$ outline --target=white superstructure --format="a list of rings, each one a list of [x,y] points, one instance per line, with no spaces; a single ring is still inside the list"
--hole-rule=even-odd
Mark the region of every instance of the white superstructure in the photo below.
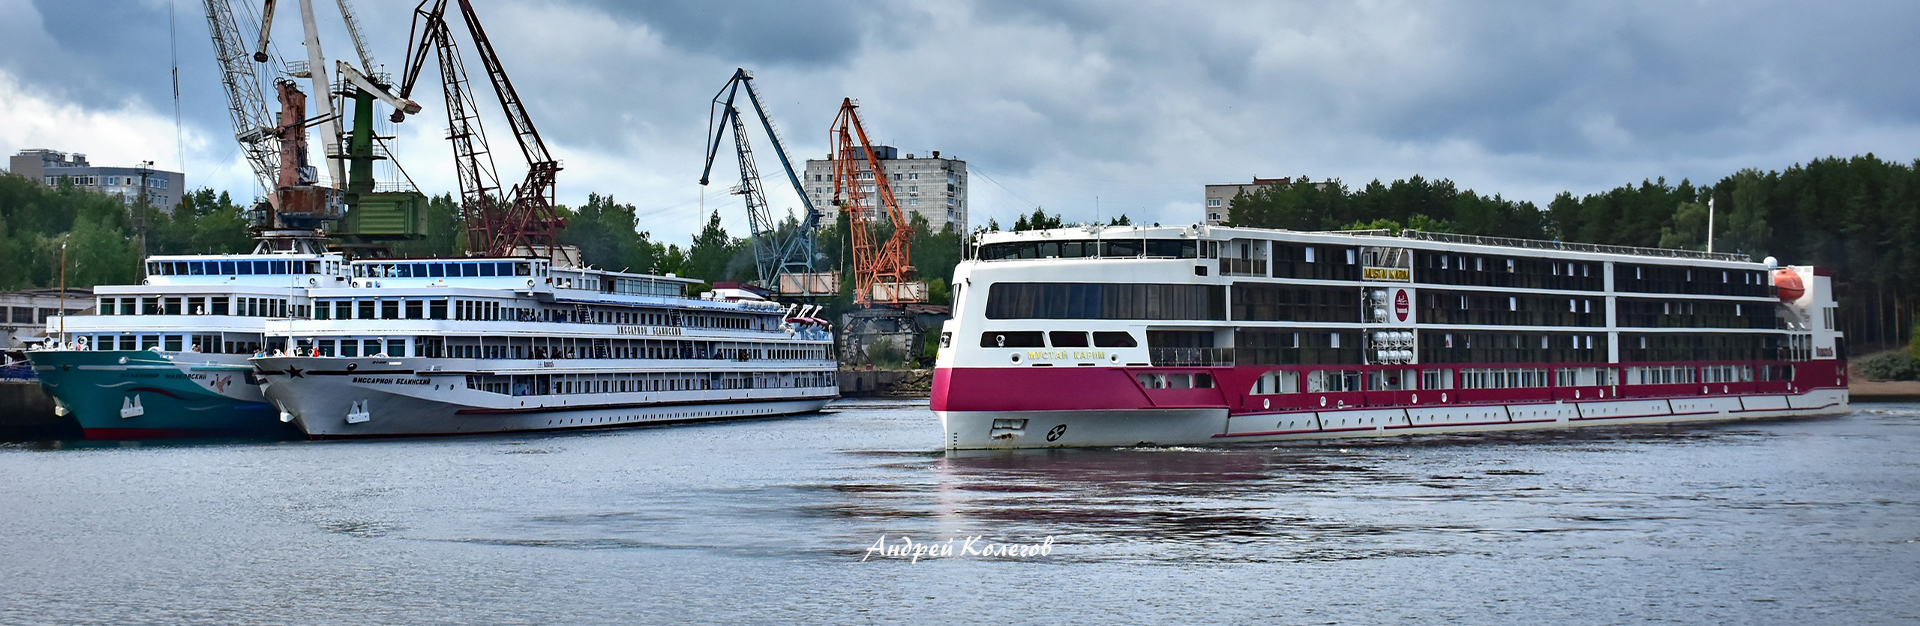
[[[1837,328],[1831,276],[1812,266],[1781,267],[1735,255],[1413,232],[1302,232],[1195,225],[1182,227],[1093,227],[989,234],[955,272],[953,318],[942,329],[931,402],[948,448],[1006,448],[1260,441],[1809,415],[1847,411],[1844,338]]]
[[[814,411],[838,395],[831,334],[822,323],[795,315],[785,306],[760,299],[690,298],[684,291],[698,280],[556,266],[541,258],[438,260],[374,260],[354,262],[352,283],[341,288],[315,290],[312,318],[277,322],[268,329],[274,346],[291,354],[255,359],[270,400],[312,437],[448,434],[557,429],[792,414]]]

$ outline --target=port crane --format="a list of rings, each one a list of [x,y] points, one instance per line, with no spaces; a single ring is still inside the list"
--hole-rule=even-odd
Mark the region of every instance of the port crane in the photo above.
[[[834,146],[833,160],[834,204],[848,215],[854,254],[855,301],[862,307],[907,305],[924,302],[926,298],[926,283],[911,280],[914,270],[910,263],[910,246],[913,233],[911,224],[901,212],[879,158],[860,121],[853,100],[846,97],[830,130],[830,145]],[[876,243],[873,228],[883,212],[894,228],[886,241]]]
[[[918,314],[927,292],[925,283],[912,280],[914,269],[910,264],[910,245],[914,230],[897,203],[881,159],[858,118],[856,102],[845,98],[830,130],[831,159],[834,183],[833,204],[847,215],[853,251],[855,308],[848,312],[843,329],[843,355],[855,362],[872,360],[876,347],[887,343],[898,347],[909,357],[921,353],[924,331]],[[883,216],[894,228],[884,242],[876,242],[875,225]]]
[[[547,149],[501,63],[469,0],[457,0],[459,15],[466,26],[478,56],[509,123],[528,168],[524,179],[502,195],[502,185],[480,121],[478,105],[468,87],[469,79],[448,19],[449,0],[424,0],[416,6],[398,98],[408,98],[419,79],[429,52],[436,52],[461,194],[461,203],[471,254],[494,256],[548,256],[562,261],[556,236],[566,223],[557,213],[555,203],[555,178],[562,165]],[[397,110],[391,118],[398,123],[406,116]]]
[[[724,134],[730,130],[733,136],[740,170],[740,183],[731,190],[732,194],[743,196],[747,206],[751,238],[759,285],[781,295],[798,296],[829,296],[838,293],[838,273],[819,273],[814,271],[820,213],[812,204],[753,85],[751,73],[740,67],[712,100],[705,165],[699,183],[707,186]],[[736,104],[737,97],[743,89],[803,207],[804,213],[798,228],[782,237],[769,209],[746,130],[745,120]]]
[[[258,24],[236,17],[230,0],[202,0],[236,136],[259,184],[267,191],[265,206],[256,207],[256,226],[264,245],[314,247],[325,234],[350,240],[418,238],[425,230],[422,211],[426,200],[416,191],[373,192],[371,163],[375,158],[370,125],[372,99],[383,100],[398,110],[417,113],[419,105],[397,97],[346,61],[338,61],[338,71],[345,82],[337,91],[358,101],[354,145],[342,151],[341,115],[333,111],[328,75],[310,0],[299,0],[307,61],[282,63],[287,76],[273,81],[273,90],[281,110],[277,118],[269,113],[258,67],[248,63],[248,41],[257,41],[250,60],[267,64],[275,0],[265,1]],[[334,179],[321,181],[317,168],[308,164],[307,128],[323,126],[322,142]],[[348,0],[336,0],[347,28],[353,35],[362,64],[374,64],[361,36]],[[309,78],[317,95],[318,117],[305,118],[307,96],[293,79]],[[345,218],[348,222],[336,232],[327,232],[324,223]],[[363,223],[385,223],[385,229],[361,229]],[[250,40],[242,27],[252,27],[255,38]],[[349,171],[343,160],[353,164]]]

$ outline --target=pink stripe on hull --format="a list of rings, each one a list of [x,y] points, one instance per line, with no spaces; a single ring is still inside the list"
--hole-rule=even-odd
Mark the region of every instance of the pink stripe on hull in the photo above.
[[[1062,368],[1046,367],[942,368],[936,370],[929,405],[934,411],[1109,411],[1175,408],[1221,408],[1236,416],[1385,408],[1406,409],[1466,407],[1496,405],[1520,406],[1576,402],[1600,402],[1711,397],[1731,398],[1804,393],[1826,387],[1809,384],[1789,392],[1757,391],[1700,395],[1698,385],[1621,386],[1618,394],[1577,399],[1549,397],[1565,388],[1535,388],[1467,390],[1425,390],[1417,392],[1425,402],[1412,403],[1391,394],[1413,395],[1400,392],[1295,393],[1258,396],[1249,394],[1252,380],[1263,372],[1277,369],[1306,370],[1312,367],[1243,366],[1239,367],[1106,367]],[[1135,375],[1149,373],[1208,373],[1217,381],[1217,389],[1143,389]],[[1572,419],[1620,419],[1653,415],[1582,417]],[[1448,396],[1448,402],[1434,402],[1436,394]],[[1802,362],[1803,369],[1816,370],[1820,366]],[[1342,369],[1360,369],[1364,366],[1338,366]],[[1270,400],[1272,410],[1260,410]],[[1314,406],[1325,399],[1329,406]]]

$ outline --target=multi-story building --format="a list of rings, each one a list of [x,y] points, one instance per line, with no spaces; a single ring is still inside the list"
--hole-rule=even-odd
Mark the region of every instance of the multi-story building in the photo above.
[[[26,149],[10,158],[9,171],[50,187],[58,185],[63,177],[70,180],[76,187],[118,196],[131,207],[144,196],[150,205],[171,211],[180,202],[185,186],[184,173],[154,169],[150,166],[132,167],[95,166],[89,163],[85,154],[67,153],[45,149]]]
[[[0,293],[0,329],[6,336],[0,349],[11,350],[21,349],[25,344],[38,341],[46,335],[46,323],[49,318],[61,315],[63,310],[68,315],[79,313],[93,304],[92,290],[79,288],[68,289],[64,299],[58,288],[41,288]]]
[[[1209,225],[1221,225],[1230,219],[1230,210],[1233,198],[1242,193],[1251,194],[1268,187],[1289,184],[1292,178],[1254,178],[1251,184],[1243,183],[1209,184],[1205,186],[1205,223]]]
[[[886,175],[902,211],[921,215],[936,232],[950,225],[958,232],[967,232],[967,173],[965,161],[953,158],[942,158],[939,151],[932,151],[928,157],[918,157],[912,153],[900,154],[893,146],[874,146],[874,152],[881,164],[882,174]],[[831,217],[834,188],[832,161],[825,159],[808,159],[803,180],[810,202]],[[861,163],[859,183],[870,199],[878,196],[871,173]]]

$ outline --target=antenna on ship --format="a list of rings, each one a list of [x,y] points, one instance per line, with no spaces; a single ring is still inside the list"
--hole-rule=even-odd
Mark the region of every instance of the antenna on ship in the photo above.
[[[1706,251],[1710,253],[1714,252],[1714,227],[1715,223],[1714,206],[1714,199],[1710,194],[1708,199],[1709,219],[1709,225],[1707,236],[1707,244]]]

